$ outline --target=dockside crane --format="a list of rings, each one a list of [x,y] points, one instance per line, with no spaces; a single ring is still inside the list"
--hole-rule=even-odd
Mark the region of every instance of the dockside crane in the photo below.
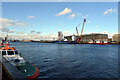
[[[77,25],[76,30],[78,37],[79,39],[79,35],[77,27],[81,24]]]
[[[82,27],[81,34],[82,35],[78,36],[78,39],[77,38],[76,42],[79,43],[82,37],[83,29],[84,29],[84,25],[86,21],[86,19],[84,19],[83,26]],[[78,33],[77,26],[76,28],[77,34],[80,35]]]

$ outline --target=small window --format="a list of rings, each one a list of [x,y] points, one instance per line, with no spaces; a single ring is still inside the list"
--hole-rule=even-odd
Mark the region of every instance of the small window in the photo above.
[[[12,51],[7,51],[8,53],[8,55],[14,55],[14,52]]]
[[[15,54],[18,54],[18,51],[15,51]]]
[[[2,55],[6,55],[6,51],[2,51]]]

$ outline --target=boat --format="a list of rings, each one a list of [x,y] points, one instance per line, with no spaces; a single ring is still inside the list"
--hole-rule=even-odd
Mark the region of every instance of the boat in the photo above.
[[[53,43],[62,44],[75,44],[77,42],[75,41],[53,41]]]
[[[92,39],[92,40],[86,43],[87,44],[97,44],[96,41]]]
[[[80,37],[79,35],[77,27],[81,24],[79,24],[76,28],[76,30],[78,37],[77,39],[73,38],[76,36],[74,34],[71,41],[70,39],[69,41],[64,39],[63,36],[63,34],[60,30],[58,33],[58,38],[55,42],[54,40],[53,43],[62,44],[79,44],[81,40],[83,31],[84,25],[86,21],[86,19],[84,19],[82,28]]]
[[[106,41],[97,41],[92,40],[86,44],[94,44],[103,45],[110,44]]]
[[[110,44],[106,41],[97,41],[96,43],[99,45],[103,45]]]
[[[5,45],[4,46],[2,42],[0,45],[1,46],[0,50],[2,53],[2,57],[3,57],[13,65],[21,72],[27,77],[25,78],[32,80],[30,79],[34,79],[38,76],[39,72],[39,69],[34,65],[24,59],[21,55],[21,53],[18,53],[17,49],[14,47],[10,47],[8,42],[7,41]]]
[[[68,40],[63,38],[63,34],[62,31],[59,31],[58,34],[58,38],[55,42],[54,40],[53,43],[60,44],[73,44],[77,42],[75,41],[68,41]]]
[[[85,44],[96,44],[98,43],[92,42],[88,42]]]

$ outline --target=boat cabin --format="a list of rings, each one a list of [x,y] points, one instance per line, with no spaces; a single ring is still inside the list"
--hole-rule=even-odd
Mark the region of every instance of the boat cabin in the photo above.
[[[18,53],[15,47],[10,47],[8,41],[4,47],[2,44],[2,48],[1,46],[0,50],[2,54],[2,55],[11,56],[9,55],[14,55],[18,54]]]
[[[9,49],[11,50],[1,50],[2,55],[9,55],[7,56],[12,55],[18,55],[18,54],[17,50],[13,50]]]

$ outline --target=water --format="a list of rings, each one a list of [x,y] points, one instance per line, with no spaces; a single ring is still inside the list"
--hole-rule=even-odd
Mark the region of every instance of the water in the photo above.
[[[118,76],[118,45],[100,45],[82,44],[60,44],[46,43],[42,43],[24,42],[15,42],[10,44],[11,46],[15,46],[25,59],[30,62],[37,66],[40,70],[40,72],[38,76],[38,78],[117,78]]]

